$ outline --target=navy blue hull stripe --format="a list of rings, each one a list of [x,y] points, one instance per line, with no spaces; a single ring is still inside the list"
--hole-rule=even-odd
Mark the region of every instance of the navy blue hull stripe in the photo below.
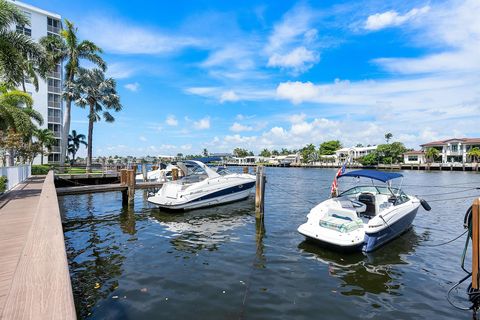
[[[187,203],[189,203],[196,202],[210,199],[219,197],[236,193],[244,191],[251,188],[255,185],[255,182],[250,182],[248,183],[247,183],[235,186],[225,189],[214,192],[201,197],[195,199]]]

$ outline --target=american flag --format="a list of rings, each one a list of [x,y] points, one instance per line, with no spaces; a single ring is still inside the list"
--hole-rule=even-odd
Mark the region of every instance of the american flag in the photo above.
[[[345,161],[341,168],[340,167],[336,174],[332,183],[331,188],[331,193],[332,197],[336,195],[337,191],[337,187],[338,187],[337,181],[338,177],[345,173],[347,161]]]

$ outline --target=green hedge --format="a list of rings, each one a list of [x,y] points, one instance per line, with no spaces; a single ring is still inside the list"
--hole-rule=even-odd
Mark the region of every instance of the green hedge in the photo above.
[[[0,193],[1,193],[5,192],[7,188],[7,184],[8,180],[5,176],[0,176]]]
[[[47,165],[32,165],[31,174],[34,175],[44,175],[48,174],[49,170],[51,170],[51,167]]]

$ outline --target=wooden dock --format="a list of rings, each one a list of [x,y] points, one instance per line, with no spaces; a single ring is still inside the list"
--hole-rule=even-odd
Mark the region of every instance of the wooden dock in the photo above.
[[[29,179],[26,183],[21,184],[3,197],[0,202],[0,319],[76,319],[76,315],[64,241],[59,208],[53,180],[53,171],[45,177]]]
[[[82,186],[64,187],[60,187],[56,189],[57,195],[61,196],[66,195],[83,194],[103,192],[123,191],[124,192],[128,190],[128,186],[125,184],[117,183],[115,184],[108,184],[94,185]],[[135,185],[135,189],[151,189],[158,188],[162,187],[163,183],[157,182],[136,182]]]

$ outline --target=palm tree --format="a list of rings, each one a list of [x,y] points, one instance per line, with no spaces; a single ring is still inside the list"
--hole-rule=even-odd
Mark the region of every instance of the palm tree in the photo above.
[[[207,149],[205,147],[202,152],[202,154],[204,157],[208,157],[209,153]]]
[[[385,139],[387,143],[387,145],[393,136],[393,134],[389,132],[385,134]]]
[[[33,109],[33,100],[29,94],[17,90],[7,91],[2,88],[0,91],[0,130],[4,132],[8,132],[21,134],[25,141],[27,138],[30,142],[34,131],[36,128],[34,121],[39,125],[43,125],[43,117],[39,112]],[[14,166],[14,149],[9,149],[8,166]]]
[[[440,153],[438,149],[430,147],[430,148],[427,149],[425,153],[425,157],[431,161],[429,162],[434,162],[435,158],[437,158],[438,157]]]
[[[37,75],[45,79],[47,74],[54,66],[53,61],[49,59],[48,55],[42,46],[37,43],[30,37],[16,31],[13,25],[22,26],[29,25],[30,21],[22,12],[19,8],[10,2],[4,0],[0,0],[0,73],[4,82],[13,87],[17,87],[21,85],[25,92],[25,79],[31,79],[37,91],[38,89],[38,80]]]
[[[48,129],[36,129],[34,133],[34,135],[37,139],[40,146],[41,164],[42,166],[43,164],[43,160],[45,148],[47,148],[49,151],[54,144],[56,140],[54,135],[52,131]]]
[[[475,163],[479,161],[478,160],[480,157],[480,148],[478,147],[472,147],[467,153],[468,156],[472,158]]]
[[[86,137],[84,134],[77,134],[76,130],[72,130],[72,132],[68,137],[68,148],[69,154],[72,154],[72,164],[75,163],[75,156],[81,145],[87,146],[87,142],[85,141]]]
[[[40,42],[47,50],[53,58],[56,63],[62,62],[66,62],[65,69],[65,85],[64,96],[66,103],[64,115],[62,136],[67,137],[70,131],[71,113],[71,104],[74,99],[74,95],[71,90],[74,85],[75,78],[80,68],[80,60],[84,59],[89,61],[96,65],[104,71],[106,70],[106,64],[99,54],[103,52],[99,47],[92,42],[87,40],[80,41],[77,37],[77,29],[71,21],[65,19],[65,27],[60,34],[61,37],[49,36],[42,38]],[[67,152],[68,140],[63,138],[62,143],[60,157],[60,166],[64,166]]]
[[[92,156],[92,151],[93,129],[94,123],[100,121],[102,116],[106,122],[114,122],[114,118],[109,112],[103,109],[110,109],[116,112],[120,111],[122,108],[119,97],[116,90],[116,83],[114,79],[110,78],[105,78],[105,74],[102,70],[98,69],[89,70],[85,69],[79,69],[78,75],[70,89],[75,102],[79,106],[83,108],[89,106],[89,124],[88,131],[87,154],[87,162],[86,166],[87,172],[91,172]]]

